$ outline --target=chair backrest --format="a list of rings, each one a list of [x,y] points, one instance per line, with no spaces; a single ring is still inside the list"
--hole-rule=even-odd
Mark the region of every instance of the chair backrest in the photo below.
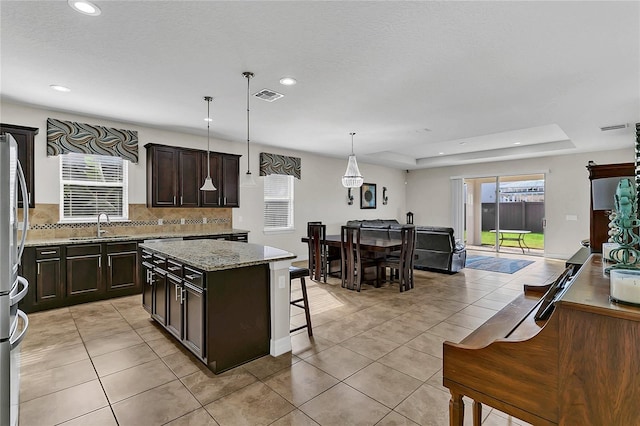
[[[401,273],[400,281],[401,291],[413,288],[413,274],[416,237],[416,228],[412,225],[404,225],[400,230],[402,243],[400,259],[400,275]]]
[[[416,242],[416,230],[415,226],[406,225],[401,228],[402,247],[401,252],[401,256],[409,268],[413,270],[414,262],[414,258]]]
[[[341,247],[342,269],[342,286],[353,290],[357,285],[356,280],[356,273],[360,268],[361,259],[360,248],[360,243],[361,233],[359,227],[341,226]]]
[[[313,279],[319,279],[322,273],[323,251],[325,249],[326,229],[326,225],[324,225],[320,222],[308,222],[307,227],[307,236],[309,240],[308,247],[309,253],[309,268]]]

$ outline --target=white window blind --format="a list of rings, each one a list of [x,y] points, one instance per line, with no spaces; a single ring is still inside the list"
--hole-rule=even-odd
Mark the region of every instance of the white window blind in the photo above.
[[[275,174],[264,176],[264,231],[281,231],[292,230],[294,226],[293,212],[294,194],[294,177]]]
[[[95,221],[99,212],[106,212],[112,220],[128,220],[128,162],[119,157],[72,153],[60,155],[60,222],[78,222]]]

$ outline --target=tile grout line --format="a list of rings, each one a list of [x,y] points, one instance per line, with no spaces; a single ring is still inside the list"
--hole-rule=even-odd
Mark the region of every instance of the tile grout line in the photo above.
[[[117,426],[119,426],[119,422],[116,416],[111,403],[108,397],[105,389],[103,385],[102,381],[96,368],[92,357],[87,348],[85,340],[79,330],[74,313],[70,309],[70,313],[72,320],[73,320],[83,345],[88,356],[97,378],[99,384],[101,388],[110,410],[115,421]],[[119,311],[116,310],[120,316],[122,316]],[[109,305],[113,306],[110,302]],[[82,415],[90,414],[86,413]]]

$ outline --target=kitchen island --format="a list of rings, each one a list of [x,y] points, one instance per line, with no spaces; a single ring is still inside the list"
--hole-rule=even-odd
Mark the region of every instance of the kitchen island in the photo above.
[[[276,248],[254,244],[213,240],[192,240],[186,241],[147,242],[139,245],[140,272],[143,285],[143,305],[150,313],[152,317],[214,372],[218,373],[267,354],[277,356],[292,350],[289,332],[289,266],[295,255]]]

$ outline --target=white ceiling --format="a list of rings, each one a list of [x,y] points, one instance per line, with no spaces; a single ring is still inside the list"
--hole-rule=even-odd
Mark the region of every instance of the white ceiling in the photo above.
[[[640,120],[640,2],[604,2],[528,2],[266,1],[94,1],[103,11],[97,18],[79,14],[62,1],[0,1],[1,92],[3,100],[206,136],[206,95],[213,96],[211,132],[217,138],[246,143],[246,81],[241,72],[252,70],[251,93],[267,88],[286,95],[273,103],[251,98],[251,142],[345,158],[350,152],[350,132],[356,132],[354,144],[357,160],[408,169],[630,147],[634,147],[634,124]],[[278,84],[282,76],[296,77],[298,85],[288,87]],[[629,123],[626,129],[602,132],[600,126]],[[48,88],[52,83],[72,88],[71,93],[59,93]]]

